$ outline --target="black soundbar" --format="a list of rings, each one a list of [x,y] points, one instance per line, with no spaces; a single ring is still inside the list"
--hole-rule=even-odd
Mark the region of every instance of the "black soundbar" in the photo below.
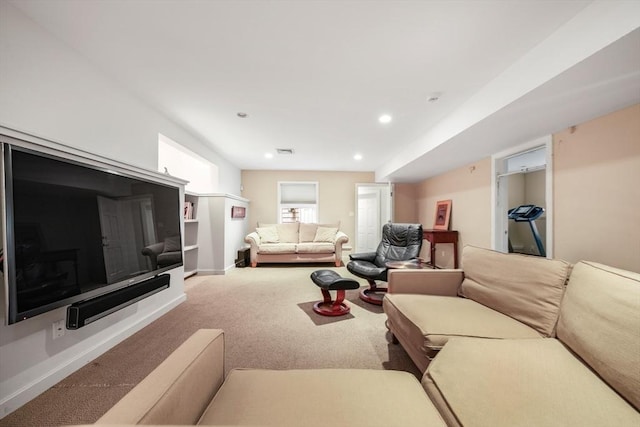
[[[141,300],[162,290],[169,288],[170,280],[170,275],[163,274],[100,296],[75,303],[69,306],[67,310],[67,329],[77,329],[97,320],[105,316]]]

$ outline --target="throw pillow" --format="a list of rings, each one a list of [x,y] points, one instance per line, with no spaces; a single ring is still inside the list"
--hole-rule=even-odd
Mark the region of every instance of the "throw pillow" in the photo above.
[[[276,227],[272,226],[273,227],[260,227],[256,228],[256,231],[260,237],[261,243],[279,243],[279,236]]]
[[[170,252],[181,251],[181,245],[180,236],[171,236],[173,237],[168,237],[164,239],[164,245],[163,252]]]
[[[299,231],[299,223],[289,223],[279,224],[275,226],[277,231],[280,242],[293,243],[298,243],[299,235],[298,237]]]
[[[318,224],[312,223],[300,223],[299,228],[299,243],[308,242],[313,242],[318,228]]]
[[[317,229],[316,234],[314,238],[314,242],[327,242],[334,243],[336,238],[336,234],[338,230],[337,228],[320,227],[320,225]]]

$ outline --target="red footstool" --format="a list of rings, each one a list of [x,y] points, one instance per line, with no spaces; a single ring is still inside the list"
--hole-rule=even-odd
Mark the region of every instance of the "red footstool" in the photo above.
[[[348,314],[351,308],[344,302],[346,289],[347,290],[360,288],[360,284],[355,280],[341,277],[338,273],[332,270],[317,270],[310,275],[311,279],[317,286],[321,288],[324,300],[313,305],[314,312],[326,316],[338,316]],[[336,301],[332,301],[330,293],[331,289],[337,291]]]

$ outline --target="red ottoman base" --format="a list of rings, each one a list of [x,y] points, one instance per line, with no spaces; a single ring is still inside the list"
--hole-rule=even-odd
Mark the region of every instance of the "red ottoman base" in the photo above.
[[[360,291],[359,295],[360,299],[371,304],[378,305],[382,305],[382,301],[387,290],[386,288],[368,288]]]
[[[350,312],[350,308],[347,304],[343,302],[345,298],[345,290],[338,290],[336,300],[332,301],[330,294],[328,290],[321,289],[324,299],[323,301],[315,303],[313,307],[313,311],[320,315],[329,316],[339,316],[348,314]]]

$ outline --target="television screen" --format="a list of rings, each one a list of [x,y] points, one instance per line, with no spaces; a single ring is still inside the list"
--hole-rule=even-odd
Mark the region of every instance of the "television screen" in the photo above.
[[[39,153],[4,143],[4,163],[6,222],[6,280],[8,287],[8,322],[13,323],[70,303],[118,289],[182,264],[180,232],[180,205],[178,188],[99,169],[65,159]]]

